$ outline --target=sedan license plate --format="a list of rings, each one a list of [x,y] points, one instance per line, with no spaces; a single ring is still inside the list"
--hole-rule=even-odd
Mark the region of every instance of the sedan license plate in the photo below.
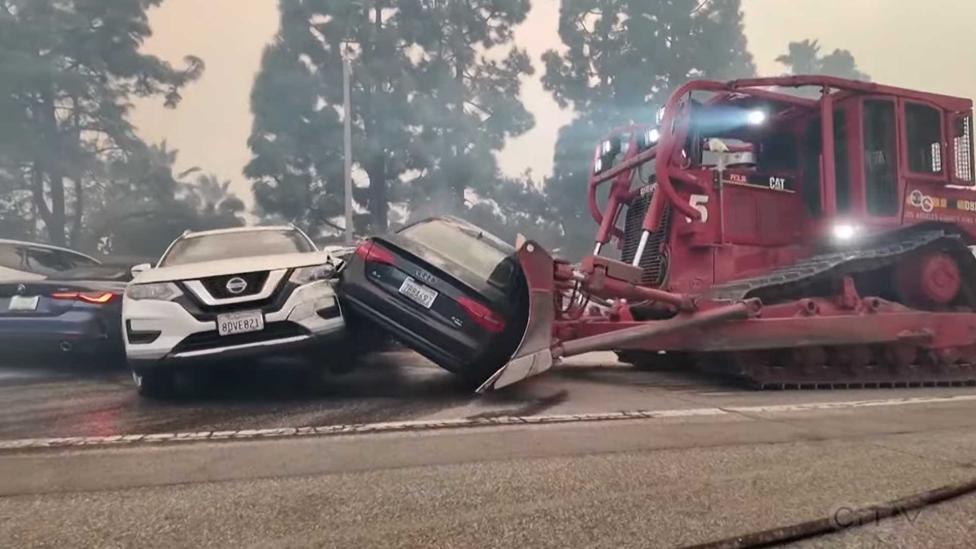
[[[412,278],[409,277],[404,280],[399,289],[399,292],[427,309],[431,308],[439,292],[415,282]]]
[[[39,296],[22,296],[16,295],[11,297],[8,306],[8,311],[36,311],[39,301]]]
[[[264,319],[262,311],[246,311],[248,312],[232,313],[218,315],[217,320],[218,334],[223,336],[260,331],[264,329]]]

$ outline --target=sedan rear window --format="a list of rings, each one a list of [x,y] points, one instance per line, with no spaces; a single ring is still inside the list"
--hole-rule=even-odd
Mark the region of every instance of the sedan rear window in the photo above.
[[[414,224],[402,230],[400,234],[416,242],[433,251],[453,264],[454,269],[463,268],[471,272],[481,279],[487,281],[498,276],[496,270],[515,249],[489,233],[468,225],[439,219],[435,219]]]
[[[16,244],[0,244],[0,266],[16,270],[50,276],[81,267],[100,265],[97,261],[82,255],[63,250]]]
[[[301,233],[294,231],[257,230],[196,236],[178,240],[160,262],[160,267],[253,256],[314,252],[315,248]]]

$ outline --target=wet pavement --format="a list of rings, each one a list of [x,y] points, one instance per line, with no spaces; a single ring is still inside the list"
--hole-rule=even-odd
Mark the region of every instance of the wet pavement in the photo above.
[[[348,375],[331,374],[315,381],[286,364],[260,364],[227,373],[192,395],[166,402],[139,398],[127,371],[75,366],[56,368],[9,364],[0,368],[0,440],[52,437],[100,437],[118,435],[287,428],[423,420],[432,421],[494,417],[600,413],[642,410],[685,410],[717,407],[756,406],[966,395],[976,395],[976,388],[929,388],[923,389],[757,392],[689,372],[641,371],[617,362],[612,353],[597,353],[573,359],[550,372],[500,392],[478,397],[451,375],[412,352],[399,350],[372,355]]]
[[[411,352],[391,352],[372,357],[354,372],[344,375],[329,375],[313,384],[299,369],[277,368],[272,364],[260,364],[223,375],[195,391],[194,395],[163,401],[140,398],[136,393],[129,372],[120,369],[19,367],[0,367],[0,439],[46,436],[103,436],[121,434],[213,430],[229,430],[351,423],[366,423],[405,419],[436,412],[443,407],[461,405],[473,399],[474,395],[460,387],[454,377]]]

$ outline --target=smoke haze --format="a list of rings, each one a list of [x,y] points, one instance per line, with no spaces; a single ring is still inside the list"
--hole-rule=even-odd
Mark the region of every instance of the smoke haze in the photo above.
[[[170,146],[180,150],[179,167],[199,166],[233,182],[232,188],[250,203],[250,187],[240,171],[250,157],[246,143],[250,130],[249,92],[263,49],[278,28],[277,0],[168,0],[150,14],[154,35],[144,49],[176,63],[186,54],[200,55],[208,65],[202,79],[188,88],[177,111],[164,109],[158,101],[138,103],[133,119],[143,136],[152,142],[167,139]],[[976,10],[973,0],[935,0],[924,2],[894,0],[743,0],[747,37],[761,76],[782,73],[783,69],[773,60],[785,51],[790,40],[818,39],[825,54],[836,48],[851,50],[860,68],[878,82],[967,97],[976,96],[976,72],[970,70],[969,52],[976,51],[976,36],[971,29]],[[511,142],[499,156],[502,169],[511,176],[530,169],[537,178],[551,173],[553,148],[558,129],[571,119],[572,113],[559,109],[540,83],[543,68],[539,58],[545,50],[558,47],[558,0],[534,0],[531,14],[515,33],[518,46],[528,49],[537,73],[524,84],[523,94],[527,107],[536,115],[536,128]]]

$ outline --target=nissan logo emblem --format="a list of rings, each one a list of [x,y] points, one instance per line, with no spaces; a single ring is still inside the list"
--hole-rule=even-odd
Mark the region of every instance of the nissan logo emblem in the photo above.
[[[232,294],[236,295],[240,294],[246,290],[247,286],[247,282],[243,278],[239,277],[234,277],[227,281],[226,286],[227,291]]]
[[[16,293],[20,295],[23,295],[26,291],[27,287],[23,284],[18,284],[16,288]]]

